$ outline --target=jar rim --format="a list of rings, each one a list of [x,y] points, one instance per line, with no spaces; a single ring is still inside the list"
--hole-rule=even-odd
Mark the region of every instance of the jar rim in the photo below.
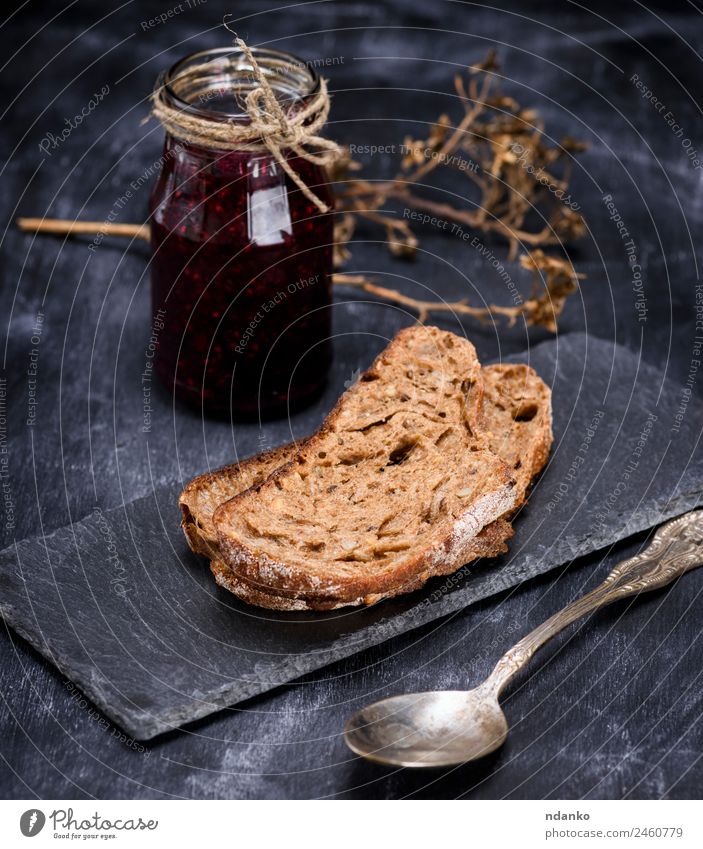
[[[216,61],[227,58],[246,58],[244,52],[236,46],[207,49],[191,53],[180,59],[159,75],[157,82],[157,88],[161,87],[173,106],[189,114],[209,120],[224,122],[236,120],[245,121],[250,118],[244,110],[236,112],[217,111],[194,104],[181,97],[174,88],[179,76],[188,65],[194,65],[198,62],[205,64],[212,62],[214,69]],[[296,67],[307,76],[302,82],[298,99],[304,100],[316,94],[320,87],[320,77],[316,70],[294,54],[270,48],[252,47],[251,50],[264,72],[277,64],[287,68]],[[235,70],[243,71],[248,70],[243,67]]]

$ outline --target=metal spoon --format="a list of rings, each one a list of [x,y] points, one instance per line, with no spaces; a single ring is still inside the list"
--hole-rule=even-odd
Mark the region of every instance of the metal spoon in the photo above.
[[[637,556],[619,563],[598,587],[552,616],[521,640],[500,659],[487,679],[478,687],[469,691],[439,691],[401,695],[379,701],[364,708],[353,715],[346,725],[344,735],[347,745],[357,754],[384,765],[410,767],[442,767],[455,765],[480,758],[499,748],[508,736],[508,723],[497,700],[506,685],[527,663],[541,646],[566,627],[583,616],[624,597],[663,587],[686,572],[703,564],[703,510],[696,510],[668,522],[658,529],[649,546]]]

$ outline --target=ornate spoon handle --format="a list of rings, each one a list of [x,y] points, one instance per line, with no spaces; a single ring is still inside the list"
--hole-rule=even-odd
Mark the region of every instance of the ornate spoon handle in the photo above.
[[[661,588],[690,570],[703,565],[703,510],[695,510],[663,524],[656,532],[649,546],[641,553],[616,565],[604,582],[590,592],[555,614],[522,639],[500,658],[484,686],[497,697],[514,675],[523,668],[541,646],[566,627],[583,616],[626,596]]]

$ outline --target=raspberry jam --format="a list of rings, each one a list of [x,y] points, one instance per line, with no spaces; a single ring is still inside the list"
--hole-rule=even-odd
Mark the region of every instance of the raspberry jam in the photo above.
[[[176,396],[210,413],[249,416],[280,415],[312,398],[323,386],[331,356],[330,329],[333,226],[332,213],[322,213],[289,178],[274,157],[259,145],[251,150],[217,150],[177,138],[167,132],[161,171],[150,198],[152,309],[162,320],[154,369]],[[173,96],[216,120],[248,120],[237,110],[251,80],[236,50],[227,49],[185,59],[168,72],[177,79],[181,65],[194,61],[213,71],[199,78],[200,88]],[[314,88],[316,76],[300,62],[295,78],[277,79],[275,51],[256,51],[257,60],[266,73],[279,101],[292,109]],[[332,196],[324,170],[300,157],[288,156],[286,160],[321,201],[332,207]]]

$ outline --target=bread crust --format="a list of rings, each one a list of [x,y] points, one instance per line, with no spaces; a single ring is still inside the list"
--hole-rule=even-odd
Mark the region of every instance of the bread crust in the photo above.
[[[370,605],[395,596],[413,592],[422,587],[430,578],[453,573],[459,567],[429,572],[416,576],[406,584],[396,586],[384,593],[376,593],[346,601],[320,599],[305,597],[289,597],[267,592],[266,588],[253,585],[242,579],[231,569],[219,560],[213,558],[210,567],[217,583],[247,603],[270,609],[282,611],[327,611],[351,606]],[[508,551],[507,543],[514,533],[512,527],[507,520],[501,518],[486,526],[475,538],[471,550],[466,556],[466,562],[495,557]]]
[[[217,535],[212,519],[216,507],[238,494],[265,481],[271,473],[290,461],[305,442],[291,442],[243,460],[200,475],[190,481],[180,494],[179,503],[182,515],[181,526],[191,549],[198,554],[217,559],[219,555]],[[212,506],[219,493],[224,495]]]

